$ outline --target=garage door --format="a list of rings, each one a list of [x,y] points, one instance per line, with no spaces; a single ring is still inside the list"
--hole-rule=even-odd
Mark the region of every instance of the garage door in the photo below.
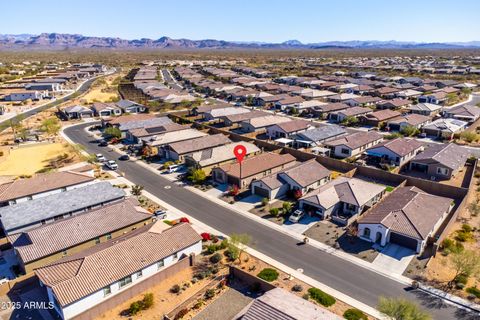
[[[417,240],[397,233],[392,232],[390,235],[390,243],[394,243],[400,245],[404,247],[409,248],[415,251],[417,250]]]
[[[268,197],[270,197],[269,192],[269,190],[261,188],[262,187],[255,186],[254,189],[254,194],[264,197],[270,198]]]

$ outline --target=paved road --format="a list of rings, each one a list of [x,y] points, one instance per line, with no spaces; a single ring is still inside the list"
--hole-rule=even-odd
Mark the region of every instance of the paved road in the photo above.
[[[179,90],[180,90],[184,89],[174,81],[170,73],[167,69],[162,69],[161,71],[163,76],[165,80],[171,88]]]
[[[479,314],[475,315],[446,304],[442,301],[419,291],[410,291],[403,285],[395,281],[307,245],[298,246],[296,240],[286,235],[238,214],[173,183],[130,161],[125,162],[119,161],[120,171],[124,172],[126,178],[136,184],[144,186],[146,190],[173,206],[208,225],[226,234],[237,233],[246,233],[252,236],[253,242],[252,247],[278,261],[295,269],[302,268],[305,274],[362,302],[375,307],[380,296],[405,297],[418,302],[430,310],[435,319],[480,319]],[[82,129],[92,123],[68,128],[64,131],[74,142],[84,145],[89,153],[103,153],[108,159],[117,159],[119,154],[107,148],[98,147],[91,137]],[[165,186],[171,187],[165,190]]]
[[[27,118],[32,116],[40,112],[56,106],[65,102],[73,98],[71,95],[70,96],[66,96],[56,100],[52,101],[52,102],[40,107],[29,110],[11,119],[5,120],[0,123],[0,132],[4,130],[9,127],[10,121],[19,117],[23,118]],[[98,77],[93,78],[86,81],[80,86],[76,92],[76,96],[85,92],[89,89],[91,85]]]

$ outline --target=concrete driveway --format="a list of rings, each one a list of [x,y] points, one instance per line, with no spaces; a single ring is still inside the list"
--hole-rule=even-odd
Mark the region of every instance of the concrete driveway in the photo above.
[[[375,259],[372,263],[377,266],[382,268],[386,272],[396,274],[403,274],[403,273],[415,255],[415,253],[413,250],[400,246],[396,244],[390,243],[383,248]]]
[[[293,223],[287,220],[285,222],[282,226],[283,227],[289,231],[292,232],[299,234],[302,234],[307,230],[313,226],[316,222],[320,221],[321,220],[317,217],[311,217],[307,215],[306,215],[297,223]]]

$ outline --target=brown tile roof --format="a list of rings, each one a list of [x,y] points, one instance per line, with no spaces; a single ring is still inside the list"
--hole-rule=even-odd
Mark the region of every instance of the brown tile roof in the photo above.
[[[329,176],[331,172],[322,165],[315,160],[313,159],[295,166],[282,172],[289,177],[302,187],[306,187],[316,182]]]
[[[224,116],[225,119],[233,123],[236,123],[255,118],[262,117],[269,115],[271,115],[269,113],[258,110],[254,110],[254,111],[243,113],[237,114],[233,114]]]
[[[376,111],[365,116],[370,119],[374,119],[378,121],[383,121],[397,117],[401,115],[401,113],[400,112],[388,109],[384,109],[386,110],[382,110]]]
[[[18,252],[24,263],[28,263],[80,244],[100,236],[123,228],[128,226],[151,218],[152,215],[128,199],[74,216],[63,220],[59,220],[53,223],[43,225],[39,227],[20,233],[9,235],[8,239],[13,246]]]
[[[409,125],[416,126],[422,124],[431,120],[431,118],[427,116],[418,114],[407,114],[401,117],[388,121],[389,125],[391,123],[400,123],[405,122],[409,124]]]
[[[383,142],[367,150],[372,150],[377,148],[384,147],[390,150],[396,154],[400,156],[405,156],[414,151],[420,149],[424,144],[414,139],[396,138],[398,139],[388,140]]]
[[[40,193],[61,188],[75,185],[95,180],[95,178],[84,173],[71,171],[61,171],[53,173],[40,174],[28,179],[20,179],[0,185],[0,202],[4,202],[10,200]]]
[[[317,107],[314,109],[316,110],[327,113],[330,112],[342,110],[350,108],[350,106],[346,104],[342,103],[331,103],[326,105]]]
[[[359,224],[381,224],[388,228],[392,231],[406,235],[417,239],[424,240],[433,229],[435,225],[449,209],[453,199],[429,194],[418,188],[413,186],[401,187],[394,191],[375,207],[364,215],[359,221]]]
[[[289,96],[285,98],[280,100],[279,103],[283,105],[287,105],[291,104],[300,103],[304,101],[306,101],[300,96]]]
[[[188,129],[191,127],[188,125],[183,125],[175,123],[171,123],[173,124],[168,124],[160,126],[150,127],[146,127],[135,129],[133,129],[129,130],[130,134],[135,137],[139,138],[146,137],[158,134],[163,134],[169,132],[179,131],[182,130]]]
[[[296,162],[296,158],[289,154],[264,153],[254,157],[246,159],[242,162],[242,178],[250,177],[251,176],[280,166]],[[240,174],[240,167],[238,163],[233,163],[220,166],[219,169],[224,170],[228,175],[239,178]]]
[[[141,114],[132,114],[115,117],[106,121],[112,125],[126,123],[126,122],[135,121],[139,121],[151,119],[155,118],[155,115],[149,114],[139,113]]]
[[[400,107],[405,106],[411,104],[411,101],[407,99],[396,98],[394,99],[385,101],[385,102],[381,104],[384,105],[391,104],[396,107]]]
[[[35,273],[44,284],[50,287],[61,305],[65,306],[74,302],[130,275],[202,240],[201,238],[187,222],[162,231],[155,225],[164,223],[160,221],[138,229],[124,236],[86,250],[80,253],[43,267],[36,269]]]
[[[296,131],[307,129],[307,128],[312,126],[311,122],[299,119],[295,120],[294,120],[276,124],[275,125],[282,129],[284,131],[288,133],[293,132],[298,132]]]
[[[204,149],[211,148],[230,143],[232,141],[228,137],[222,134],[215,134],[213,135],[209,135],[184,141],[173,143],[169,145],[170,149],[171,149],[180,155],[193,152]]]
[[[367,113],[371,113],[372,111],[373,110],[367,107],[353,107],[343,110],[337,112],[340,113],[346,116],[356,116],[361,115]]]
[[[356,149],[369,143],[383,138],[382,134],[372,131],[367,132],[359,132],[348,135],[335,140],[326,142],[325,144],[331,146],[337,146],[344,145],[352,149]]]

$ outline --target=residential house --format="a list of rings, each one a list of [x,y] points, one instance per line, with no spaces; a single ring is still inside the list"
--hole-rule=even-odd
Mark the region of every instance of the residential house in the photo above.
[[[419,129],[425,125],[431,122],[431,118],[427,116],[418,114],[405,114],[400,117],[389,120],[386,127],[389,131],[401,131],[405,128],[410,126]]]
[[[99,182],[59,193],[55,193],[32,200],[0,208],[0,219],[5,234],[8,235],[30,229],[84,212],[93,208],[101,206],[114,201],[122,200],[126,194],[122,189],[113,186],[108,182]]]
[[[169,130],[162,132],[157,132],[156,134],[141,138],[141,140],[144,146],[144,152],[149,156],[153,156],[166,157],[169,149],[168,145],[178,142],[186,141],[202,137],[209,135],[198,130],[191,128],[187,126],[187,127],[177,130]]]
[[[347,133],[345,129],[337,125],[332,124],[313,128],[296,134],[291,138],[294,139],[294,145],[298,148],[306,148],[320,146],[325,142],[339,137],[344,135]]]
[[[37,91],[33,91],[35,92],[17,92],[6,95],[2,98],[6,101],[22,101],[29,100],[36,101],[42,99],[43,99],[44,95]]]
[[[343,93],[335,95],[334,95],[327,97],[327,100],[334,103],[344,103],[352,99],[359,98],[360,96],[350,93]]]
[[[123,99],[119,101],[114,104],[121,109],[124,113],[138,113],[145,112],[147,111],[147,107],[141,104],[137,103],[133,101]]]
[[[251,110],[244,108],[229,106],[230,107],[222,108],[216,108],[209,111],[203,113],[203,119],[207,121],[210,121],[219,119],[223,117],[239,114],[247,113],[251,112]]]
[[[471,153],[465,148],[453,143],[448,143],[446,144],[434,144],[430,146],[424,151],[415,156],[410,162],[409,166],[409,170],[413,171],[422,172],[432,180],[449,180],[463,169],[467,160]]]
[[[55,310],[61,319],[84,318],[95,318],[112,308],[112,303],[117,304],[122,303],[159,282],[191,266],[194,262],[194,256],[200,254],[202,250],[201,238],[187,222],[169,228],[161,221],[138,229],[123,236],[98,245],[74,255],[35,270],[41,286],[46,287],[49,302],[53,304]]]
[[[338,111],[332,112],[329,114],[329,119],[332,121],[337,122],[341,122],[347,118],[354,117],[364,116],[368,114],[373,112],[373,110],[367,107],[352,107],[350,108]]]
[[[366,213],[358,220],[358,234],[360,238],[384,246],[389,243],[393,243],[411,249],[417,253],[421,253],[429,240],[434,238],[437,231],[450,212],[453,206],[453,200],[449,198],[429,194],[414,186],[404,186],[395,190],[379,204],[370,211]]]
[[[360,117],[359,120],[363,123],[367,125],[376,127],[380,127],[385,124],[390,120],[397,118],[402,115],[398,111],[387,109],[384,110],[378,110]]]
[[[328,104],[317,100],[310,100],[295,104],[293,106],[289,106],[284,110],[292,111],[290,112],[300,114],[305,113],[310,113],[314,110],[322,106],[326,105]]]
[[[441,112],[443,107],[437,104],[427,103],[417,103],[419,104],[412,105],[407,108],[407,110],[411,113],[419,114],[429,116],[433,116]]]
[[[266,128],[267,136],[271,139],[284,138],[288,138],[295,134],[309,130],[314,128],[311,122],[303,120],[297,119],[299,120],[295,120],[284,122],[278,123],[270,126]]]
[[[12,205],[63,192],[82,187],[92,183],[96,178],[88,174],[72,171],[61,171],[52,173],[38,174],[31,178],[14,180],[0,185],[0,207]]]
[[[211,148],[198,151],[188,154],[184,155],[185,162],[188,167],[193,167],[198,169],[202,169],[208,176],[213,168],[231,162],[236,161],[236,158],[233,152],[236,146],[241,145],[245,147],[246,149],[245,159],[261,152],[259,148],[253,144],[248,142],[236,142],[228,144]]]
[[[444,117],[448,118],[452,118],[464,121],[471,123],[475,122],[480,116],[480,108],[476,106],[472,105],[461,105],[459,106],[447,109],[444,112]]]
[[[418,102],[421,103],[426,103],[433,104],[442,105],[446,102],[447,98],[447,93],[443,92],[437,92],[427,95],[423,95],[419,97],[418,98]]]
[[[299,297],[283,289],[277,287],[268,291],[255,299],[245,308],[232,319],[237,320],[249,320],[268,319],[303,320],[341,320],[342,318],[328,310]]]
[[[326,117],[329,113],[344,110],[350,108],[350,106],[344,103],[330,103],[330,104],[318,106],[313,109],[312,112],[315,116],[323,118],[327,118]]]
[[[331,149],[331,155],[335,157],[342,158],[355,157],[360,155],[367,149],[376,145],[383,141],[383,136],[375,131],[371,131],[367,132],[359,132],[347,135],[334,140],[328,141],[324,143],[325,146]]]
[[[356,218],[373,206],[382,198],[385,192],[385,186],[365,181],[357,178],[340,177],[331,181],[317,189],[304,195],[299,201],[299,207],[312,214],[317,215],[324,219],[330,218],[335,221],[342,224],[349,224],[351,217]]]
[[[125,135],[127,140],[137,143],[141,142],[143,140],[148,140],[158,135],[162,135],[171,132],[186,130],[192,128],[188,125],[183,125],[171,122],[173,123],[168,123],[164,125],[154,126],[153,127],[147,126],[139,128],[129,129]]]
[[[414,139],[398,138],[397,139],[389,140],[383,142],[365,151],[370,161],[383,164],[398,166],[402,166],[410,161],[411,159],[424,150],[424,144]]]
[[[98,244],[120,236],[151,222],[153,215],[139,206],[137,201],[131,198],[88,211],[83,214],[77,215],[47,224],[22,232],[11,234],[7,238],[13,247],[24,272],[29,273],[35,269],[92,247]]]
[[[92,109],[95,115],[103,118],[104,117],[120,116],[122,113],[122,109],[118,107],[113,103],[106,103],[96,102],[92,104]]]
[[[287,96],[287,97],[278,101],[274,103],[275,108],[283,111],[290,107],[294,107],[293,106],[302,102],[304,102],[304,99],[300,96]]]
[[[173,143],[167,145],[166,148],[165,157],[172,160],[177,161],[184,161],[185,155],[209,149],[228,144],[232,142],[226,135],[219,133],[221,134],[216,134],[203,136],[196,138]]]
[[[346,103],[352,107],[370,107],[375,106],[381,102],[383,100],[377,97],[365,96],[362,96],[355,98],[345,101],[345,105]]]
[[[463,121],[452,118],[447,118],[445,119],[438,119],[429,124],[422,127],[422,131],[426,133],[427,135],[436,137],[444,139],[452,139],[455,133],[458,133],[462,131],[468,126],[468,122]]]
[[[274,115],[266,115],[268,116],[258,117],[240,122],[240,126],[242,131],[246,133],[253,132],[257,132],[261,131],[266,130],[266,128],[273,125],[282,123],[292,121],[290,118],[282,116]]]
[[[165,116],[161,117],[157,117],[154,115],[140,113],[142,114],[134,114],[124,115],[117,117],[102,120],[104,126],[111,126],[118,127],[121,132],[123,138],[131,139],[131,136],[127,137],[127,132],[134,129],[146,128],[150,128],[162,126],[173,123],[171,119]]]
[[[269,199],[281,198],[285,196],[290,192],[298,192],[302,195],[318,188],[329,181],[331,172],[314,159],[295,165],[286,169],[257,180],[252,181],[250,187],[252,193]]]
[[[384,101],[386,102],[380,103],[377,106],[378,109],[394,109],[392,110],[407,108],[413,104],[410,100],[406,99],[399,98],[395,98],[395,99]]]
[[[231,105],[227,103],[219,103],[217,104],[205,104],[195,107],[194,107],[189,111],[189,115],[194,116],[202,116],[203,118],[203,114],[209,112],[214,109],[221,109],[229,107],[231,107]]]
[[[253,110],[253,111],[242,113],[223,116],[222,115],[219,119],[223,121],[224,125],[228,127],[239,124],[240,122],[255,118],[262,117],[269,115],[271,115],[269,113],[257,110]]]
[[[290,97],[286,94],[276,94],[274,95],[266,96],[255,98],[254,104],[257,106],[264,106],[267,108],[269,108],[275,105],[275,103],[276,103],[284,99]]]
[[[75,119],[90,118],[94,116],[94,112],[90,109],[84,106],[78,105],[73,105],[75,106],[70,106],[62,109],[62,113],[69,119]]]
[[[243,189],[249,187],[251,182],[254,180],[260,179],[268,175],[282,170],[295,164],[297,159],[289,154],[264,153],[244,160],[241,165],[238,162],[225,164],[215,168],[212,171],[212,176],[215,181],[222,184],[227,183],[231,185],[236,185]]]

